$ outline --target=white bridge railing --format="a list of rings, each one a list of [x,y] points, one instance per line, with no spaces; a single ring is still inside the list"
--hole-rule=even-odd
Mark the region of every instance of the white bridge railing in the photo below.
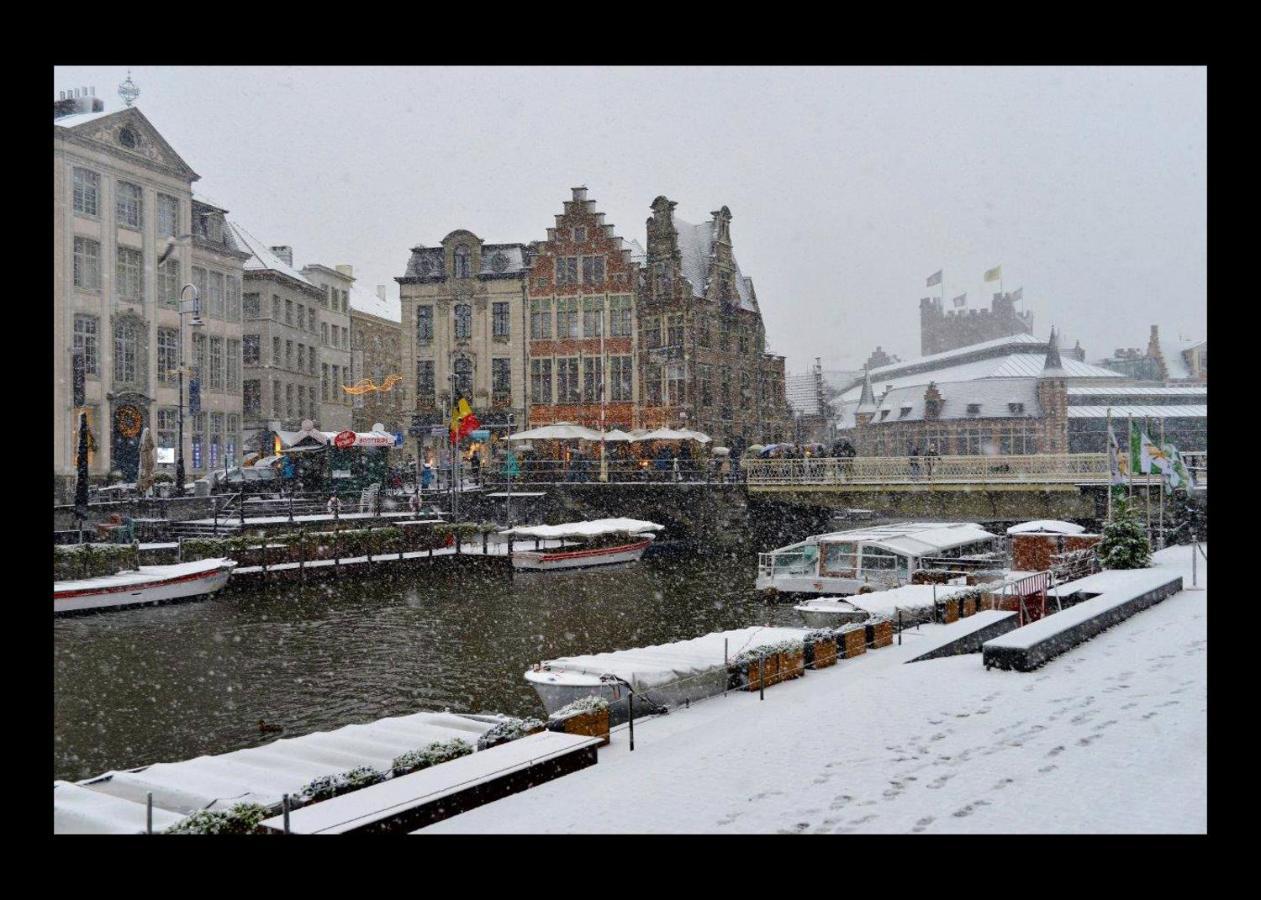
[[[749,485],[802,484],[838,485],[1023,483],[1034,484],[1106,484],[1109,479],[1107,456],[1103,453],[982,456],[813,458],[750,460],[742,462]],[[1148,479],[1138,475],[1133,483],[1145,483]]]

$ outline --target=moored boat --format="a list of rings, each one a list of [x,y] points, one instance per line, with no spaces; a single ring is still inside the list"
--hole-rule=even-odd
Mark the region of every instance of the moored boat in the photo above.
[[[847,624],[867,621],[870,617],[870,613],[839,597],[823,597],[809,600],[794,607],[809,628],[832,628]]]
[[[1006,567],[1006,559],[999,551],[1000,537],[986,531],[975,523],[919,523],[892,524],[816,535],[800,542],[760,554],[756,582],[757,589],[817,594],[852,595],[862,588],[887,589],[911,583],[913,573],[919,570],[937,568],[964,569]]]
[[[53,591],[54,615],[75,612],[128,607],[182,600],[215,593],[225,585],[237,563],[231,559],[219,558],[171,565],[140,566],[138,570],[87,579],[54,582]]]
[[[777,627],[749,627],[713,633],[697,638],[660,645],[549,660],[526,672],[524,677],[535,689],[549,714],[582,697],[599,696],[609,701],[611,720],[615,724],[627,718],[629,690],[635,691],[635,713],[647,713],[661,706],[668,707],[724,692],[728,684],[728,663],[743,651],[759,645],[789,640],[804,640],[806,629]]]
[[[623,518],[613,518],[569,523],[558,525],[522,526],[504,530],[499,534],[522,538],[533,538],[541,540],[557,540],[574,543],[558,548],[534,550],[515,550],[512,555],[513,568],[545,571],[588,567],[638,561],[654,538],[653,532],[662,530],[664,526],[647,521]]]

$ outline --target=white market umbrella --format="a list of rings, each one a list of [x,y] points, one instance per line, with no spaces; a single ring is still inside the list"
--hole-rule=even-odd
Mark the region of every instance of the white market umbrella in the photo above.
[[[509,441],[547,440],[601,440],[600,432],[576,424],[561,422],[519,432],[510,436]]]
[[[728,456],[730,453],[730,449],[726,447],[721,446],[717,446],[712,449],[712,454],[716,456]]]
[[[702,433],[685,429],[659,428],[636,439],[642,441],[682,441],[689,440],[707,444],[711,440],[708,436]]]
[[[613,429],[604,434],[603,439],[607,442],[630,442],[637,439],[630,434],[618,429]]]

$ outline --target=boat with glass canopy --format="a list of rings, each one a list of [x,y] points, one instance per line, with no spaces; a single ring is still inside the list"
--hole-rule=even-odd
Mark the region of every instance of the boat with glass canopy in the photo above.
[[[756,587],[761,590],[818,594],[852,595],[865,586],[876,591],[911,583],[912,574],[920,569],[1002,564],[1000,538],[974,523],[950,522],[944,523],[912,522],[891,524],[823,534],[759,555]]]

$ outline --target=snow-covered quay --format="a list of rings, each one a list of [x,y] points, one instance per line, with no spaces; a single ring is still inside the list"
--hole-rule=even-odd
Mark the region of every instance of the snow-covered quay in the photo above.
[[[1204,833],[1207,829],[1207,590],[1193,590],[1191,547],[1174,547],[1156,554],[1155,564],[1183,577],[1187,588],[1031,672],[984,670],[979,653],[904,664],[927,646],[939,625],[905,632],[902,645],[880,649],[767,690],[764,701],[755,693],[736,692],[635,724],[635,751],[630,753],[625,726],[614,730],[612,745],[601,750],[598,765],[428,827],[421,833],[1041,833]],[[1200,559],[1197,585],[1207,588],[1207,563]]]

